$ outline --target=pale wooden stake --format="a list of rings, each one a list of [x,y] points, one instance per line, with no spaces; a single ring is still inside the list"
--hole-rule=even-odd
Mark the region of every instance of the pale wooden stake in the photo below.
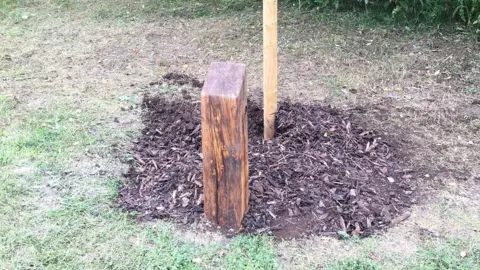
[[[208,72],[207,79],[203,88],[201,96],[202,136],[203,170],[204,196],[204,211],[207,219],[225,229],[237,231],[241,228],[241,222],[248,208],[248,152],[247,148],[248,142],[246,108],[247,102],[246,79],[246,68],[244,64],[226,62],[228,63],[213,63]]]
[[[277,52],[277,0],[263,0],[263,50],[264,54],[263,57],[263,68],[264,75],[263,80],[264,102],[264,139],[269,140],[273,139],[275,132],[275,119],[277,111]]]

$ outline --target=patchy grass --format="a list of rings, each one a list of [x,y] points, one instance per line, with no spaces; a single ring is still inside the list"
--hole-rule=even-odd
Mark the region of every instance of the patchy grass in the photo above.
[[[378,270],[382,269],[378,264],[378,263],[368,258],[347,258],[329,264],[328,263],[324,270]]]
[[[226,16],[234,14],[238,15],[238,12],[252,11],[261,9],[261,2],[250,0],[241,1],[229,0],[204,0],[198,1],[160,0],[147,0],[138,2],[126,1],[100,1],[92,2],[70,1],[57,1],[58,3],[54,5],[58,11],[65,12],[80,12],[88,7],[88,15],[97,20],[119,20],[125,22],[142,19],[165,16],[170,16],[189,19],[216,16]]]
[[[271,258],[276,258],[276,252],[268,247],[265,242],[269,238],[259,237],[249,237],[241,236],[236,238],[235,242],[230,245],[230,252],[226,252],[225,260],[226,266],[231,269],[278,269],[279,266],[276,260]]]
[[[348,257],[327,263],[324,269],[329,270],[370,270],[393,269],[416,270],[457,270],[480,269],[480,247],[478,238],[472,239],[463,239],[458,238],[444,239],[442,240],[429,238],[423,245],[413,256],[406,257],[402,260],[397,262],[390,261],[381,258],[382,254],[378,250],[373,249],[358,256],[352,257]]]
[[[4,19],[8,16],[11,11],[16,9],[17,7],[18,2],[14,0],[0,0],[0,19]]]
[[[7,21],[13,23],[18,23],[29,18],[32,15],[24,10],[27,8],[35,8],[37,5],[36,1],[28,0],[0,0],[0,21]]]
[[[17,78],[20,84],[38,80],[37,74],[45,74],[34,69],[24,79],[16,70],[16,65],[10,66],[11,59],[22,59],[13,50],[6,53],[10,57],[2,59],[6,65],[6,75],[0,87],[0,199],[0,269],[202,269],[206,268],[233,269],[278,269],[277,253],[272,249],[272,239],[262,237],[241,237],[229,240],[223,238],[218,242],[197,243],[185,237],[170,223],[140,224],[114,206],[123,167],[117,157],[118,146],[127,142],[138,133],[137,94],[116,86],[111,93],[86,93],[85,98],[78,94],[91,88],[85,88],[81,91],[67,86],[34,84],[30,86],[17,88]],[[10,43],[12,37],[5,34],[0,42]],[[38,91],[21,95],[33,87]],[[20,35],[13,40],[29,39]]]
[[[446,241],[427,241],[424,247],[419,250],[416,257],[408,266],[409,269],[416,270],[426,270],[449,269],[467,270],[470,269],[480,269],[480,239],[474,239],[464,240],[453,238]]]
[[[215,266],[221,269],[277,269],[276,254],[271,248],[271,240],[267,238],[249,237],[240,237],[221,245],[216,244],[199,246],[182,239],[170,224],[160,223],[152,227],[138,224],[127,214],[113,208],[112,204],[117,195],[118,180],[108,177],[100,181],[92,181],[93,176],[89,173],[73,176],[74,180],[66,180],[66,174],[82,173],[68,168],[72,161],[80,157],[83,149],[99,147],[99,143],[90,134],[94,122],[99,120],[97,115],[86,112],[79,113],[63,108],[52,108],[47,110],[33,111],[24,117],[31,120],[8,127],[2,132],[0,188],[0,210],[2,214],[0,221],[0,255],[0,268],[7,269],[44,268],[54,269],[196,269]],[[25,170],[26,166],[33,169]]]
[[[0,95],[0,119],[1,119],[8,116],[11,111],[16,107],[17,103],[17,101],[13,97],[5,95]]]
[[[0,136],[0,165],[9,165],[19,160],[27,159],[41,163],[48,162],[55,163],[59,160],[63,160],[71,153],[75,153],[81,147],[94,142],[93,137],[88,134],[88,130],[91,119],[86,118],[84,114],[75,113],[65,108],[53,109],[40,110],[30,114],[23,123],[12,125],[3,130]]]

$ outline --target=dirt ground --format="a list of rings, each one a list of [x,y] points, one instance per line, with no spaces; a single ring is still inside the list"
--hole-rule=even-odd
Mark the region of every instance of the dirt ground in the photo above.
[[[361,107],[365,110],[361,120],[367,127],[381,131],[409,146],[404,149],[409,158],[406,167],[415,167],[422,171],[422,176],[418,178],[423,194],[408,220],[384,233],[367,240],[360,245],[320,236],[302,240],[281,241],[277,243],[280,258],[285,268],[301,268],[308,265],[320,265],[329,259],[370,250],[372,246],[381,251],[370,256],[389,257],[393,263],[415,252],[425,237],[442,238],[450,236],[478,237],[480,230],[480,118],[480,47],[478,43],[466,40],[461,35],[437,32],[413,33],[401,30],[346,28],[342,26],[323,23],[307,23],[302,19],[292,19],[292,14],[282,14],[280,18],[279,47],[279,98],[309,103],[316,102],[342,109]],[[120,22],[113,20],[96,21],[81,13],[67,13],[63,16],[37,16],[33,13],[20,25],[15,24],[0,28],[0,90],[4,95],[14,96],[22,107],[32,109],[60,103],[82,110],[86,107],[145,92],[149,83],[172,71],[190,74],[198,78],[204,78],[210,62],[233,60],[247,64],[249,93],[258,94],[261,90],[261,23],[259,14],[251,14],[240,17],[207,17],[188,19],[164,17],[147,20]],[[111,105],[108,110],[102,110],[104,119],[111,119],[112,128],[139,130],[139,113],[126,105]],[[114,175],[119,175],[120,161],[103,158],[102,169]],[[193,233],[191,241],[211,241]],[[87,162],[77,170],[91,170],[94,165]],[[158,86],[157,91],[171,91]],[[0,123],[1,128],[9,123]]]

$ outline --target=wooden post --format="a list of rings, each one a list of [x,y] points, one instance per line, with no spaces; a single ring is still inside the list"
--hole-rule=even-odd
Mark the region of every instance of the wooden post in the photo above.
[[[228,62],[226,63],[213,63],[210,67],[201,95],[202,136],[203,171],[204,193],[204,211],[208,220],[226,229],[231,229],[238,231],[241,227],[241,223],[248,206],[248,156],[247,147],[248,143],[246,109],[246,66],[242,64]]]
[[[263,80],[264,102],[264,139],[269,140],[273,139],[275,132],[275,118],[277,111],[277,52],[277,0],[263,0],[263,53],[264,51],[263,60],[263,68],[264,75]]]

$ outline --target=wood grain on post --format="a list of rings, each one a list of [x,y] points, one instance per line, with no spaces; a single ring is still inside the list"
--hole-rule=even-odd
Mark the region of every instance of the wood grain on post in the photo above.
[[[277,64],[277,4],[277,0],[263,0],[263,53],[264,51],[263,60],[263,69],[264,75],[263,80],[264,102],[264,139],[269,140],[273,139],[275,132],[275,118],[277,111]]]
[[[226,229],[231,229],[238,231],[241,227],[241,222],[248,208],[248,157],[247,146],[248,142],[246,110],[246,66],[242,64],[228,62],[226,63],[213,63],[210,67],[201,97],[202,129],[203,176],[204,188],[204,211],[208,220]]]

